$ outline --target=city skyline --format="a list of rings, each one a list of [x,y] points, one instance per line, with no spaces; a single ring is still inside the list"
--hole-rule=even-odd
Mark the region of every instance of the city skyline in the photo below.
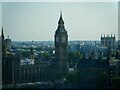
[[[63,18],[65,25],[65,27],[68,32],[69,38],[69,40],[100,40],[101,33],[103,35],[112,34],[116,36],[116,39],[118,39],[118,7],[117,2],[98,2],[100,3],[94,2],[89,3],[91,2],[82,3],[84,2],[76,3],[41,3],[43,2],[35,3],[36,2],[28,3],[23,2],[21,3],[5,2],[3,3],[2,4],[2,22],[4,30],[5,36],[9,35],[12,40],[23,41],[29,41],[33,40],[38,41],[45,41],[49,40],[53,41],[54,40],[53,37],[55,30],[57,29],[59,17],[60,17],[60,12],[61,10],[63,14]]]

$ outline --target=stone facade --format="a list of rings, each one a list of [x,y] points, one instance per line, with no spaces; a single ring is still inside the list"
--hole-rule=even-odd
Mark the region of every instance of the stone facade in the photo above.
[[[67,31],[66,31],[64,26],[64,22],[62,18],[62,13],[60,14],[60,18],[58,22],[58,27],[56,31],[55,32],[55,37],[54,35],[55,39],[54,42],[55,40],[55,50],[56,64],[56,71],[57,77],[60,77],[62,79],[66,76],[68,71],[68,66],[67,68],[68,64],[67,66],[68,56],[68,38]]]
[[[101,45],[107,47],[109,52],[109,53],[113,53],[115,49],[115,43],[116,39],[115,35],[113,36],[112,37],[112,33],[111,36],[107,35],[108,36],[103,35],[105,36],[101,36]]]
[[[51,81],[63,79],[64,76],[65,78],[67,71],[67,57],[68,59],[67,53],[68,37],[67,32],[64,28],[64,23],[62,19],[62,15],[61,13],[60,19],[58,23],[59,25],[57,30],[55,34],[55,51],[56,59],[54,63],[54,61],[49,63],[38,63],[25,65],[21,65],[20,62],[20,55],[18,53],[14,53],[9,50],[6,49],[5,41],[3,31],[3,27],[2,30],[2,36],[1,34],[2,40],[2,77],[3,75],[2,79],[3,85],[9,84],[13,84],[27,83],[38,82],[47,81]],[[57,42],[56,39],[57,35],[59,37],[60,41],[61,42]],[[10,43],[9,45],[6,47],[9,47]],[[32,56],[31,56],[32,58],[34,57]],[[63,77],[62,78],[58,78],[61,77]],[[32,53],[32,50],[31,51]],[[57,72],[59,73],[56,73]]]
[[[104,88],[108,88],[110,83],[109,82],[110,78],[109,74],[110,76],[110,67],[109,60],[105,59],[85,59],[80,61],[79,62],[77,65],[77,69],[80,73],[80,79],[79,77],[80,81],[79,85],[80,87],[81,88],[95,88],[93,89],[99,88],[100,83],[98,83],[102,77],[102,74],[104,74],[108,77],[103,79],[105,80],[105,81],[101,83],[105,83]]]

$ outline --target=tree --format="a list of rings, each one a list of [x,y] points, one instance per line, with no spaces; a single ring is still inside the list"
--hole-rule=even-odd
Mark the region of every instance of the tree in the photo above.
[[[82,54],[79,53],[81,52],[69,52],[68,55],[68,60],[69,64],[71,67],[75,66],[76,62],[77,64],[78,62],[82,57]]]
[[[76,72],[70,73],[68,74],[66,78],[66,81],[71,84],[76,86],[79,85],[80,79],[80,72],[78,71],[74,71]]]
[[[119,90],[120,88],[120,77],[113,77],[112,82],[112,86],[114,90]]]
[[[28,58],[30,54],[30,52],[28,51],[22,51],[21,55],[22,55],[23,58]]]

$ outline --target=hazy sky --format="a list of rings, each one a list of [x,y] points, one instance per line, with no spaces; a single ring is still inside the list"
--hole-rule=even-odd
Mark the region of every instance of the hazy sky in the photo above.
[[[118,38],[120,41],[120,2],[119,0],[118,10],[119,14],[118,15],[119,19],[117,20],[119,21],[118,24]]]
[[[0,1],[0,29],[2,26],[2,3]],[[1,31],[0,33],[1,35]]]
[[[70,2],[64,3],[66,2],[60,3],[56,3],[48,2],[50,3],[44,2],[46,3],[38,2],[39,3],[35,2],[25,2],[15,2],[17,3],[11,2],[3,2],[2,5],[2,23],[4,28],[4,32],[6,36],[6,38],[8,34],[12,40],[53,40],[55,31],[57,29],[60,11],[62,10],[63,14],[63,19],[65,23],[65,27],[68,32],[69,38],[69,40],[99,40],[101,35],[108,34],[115,34],[117,38],[118,36],[118,3],[116,2],[88,2],[82,3],[84,2],[77,3],[79,2],[71,3]]]

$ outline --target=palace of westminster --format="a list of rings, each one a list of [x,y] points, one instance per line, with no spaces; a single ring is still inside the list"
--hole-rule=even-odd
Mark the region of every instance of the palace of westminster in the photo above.
[[[20,57],[19,53],[12,53],[9,48],[8,50],[9,45],[8,43],[10,42],[9,39],[5,39],[4,37],[3,28],[2,29],[1,42],[2,40],[2,85],[13,84],[28,83],[46,81],[59,80],[63,80],[67,75],[69,71],[68,60],[68,35],[66,30],[64,26],[64,22],[62,18],[62,12],[60,15],[60,18],[58,22],[58,27],[56,31],[55,32],[54,38],[55,52],[55,59],[54,63],[43,63],[35,64],[21,65],[20,62]],[[109,54],[108,56],[105,60],[101,58],[102,57],[100,53],[100,56],[97,60],[93,58],[90,59],[92,60],[87,59],[86,60],[84,56],[83,59],[85,60],[81,60],[77,65],[77,69],[80,70],[82,75],[81,76],[81,87],[95,87],[95,81],[97,78],[96,74],[97,74],[99,70],[102,71],[106,72],[108,73],[110,69]],[[101,35],[101,44],[104,46],[106,46],[111,49],[114,49],[115,37],[116,36],[106,37],[104,36],[103,38]],[[112,71],[112,74],[120,76],[120,56],[118,55],[117,57],[119,66],[115,66],[110,70],[116,71],[113,73]],[[118,45],[118,47],[118,52],[120,49]],[[110,82],[106,82],[108,86],[109,83]],[[117,71],[114,70],[119,70]],[[88,75],[87,77],[85,76]],[[89,73],[91,74],[88,74]]]
[[[1,34],[2,42],[2,74],[2,82],[4,86],[4,84],[19,83],[23,83],[34,82],[39,81],[37,82],[44,81],[52,80],[56,77],[60,77],[58,78],[60,79],[64,78],[67,74],[68,70],[67,63],[68,56],[67,55],[68,37],[67,32],[65,29],[64,24],[64,22],[62,18],[62,14],[61,12],[60,18],[58,23],[58,27],[56,31],[54,36],[55,38],[55,53],[56,61],[53,63],[48,64],[46,63],[38,64],[24,65],[20,65],[20,55],[17,53],[13,53],[6,48],[10,46],[6,44],[9,43],[9,39],[4,40],[3,27],[2,30],[2,36]]]

